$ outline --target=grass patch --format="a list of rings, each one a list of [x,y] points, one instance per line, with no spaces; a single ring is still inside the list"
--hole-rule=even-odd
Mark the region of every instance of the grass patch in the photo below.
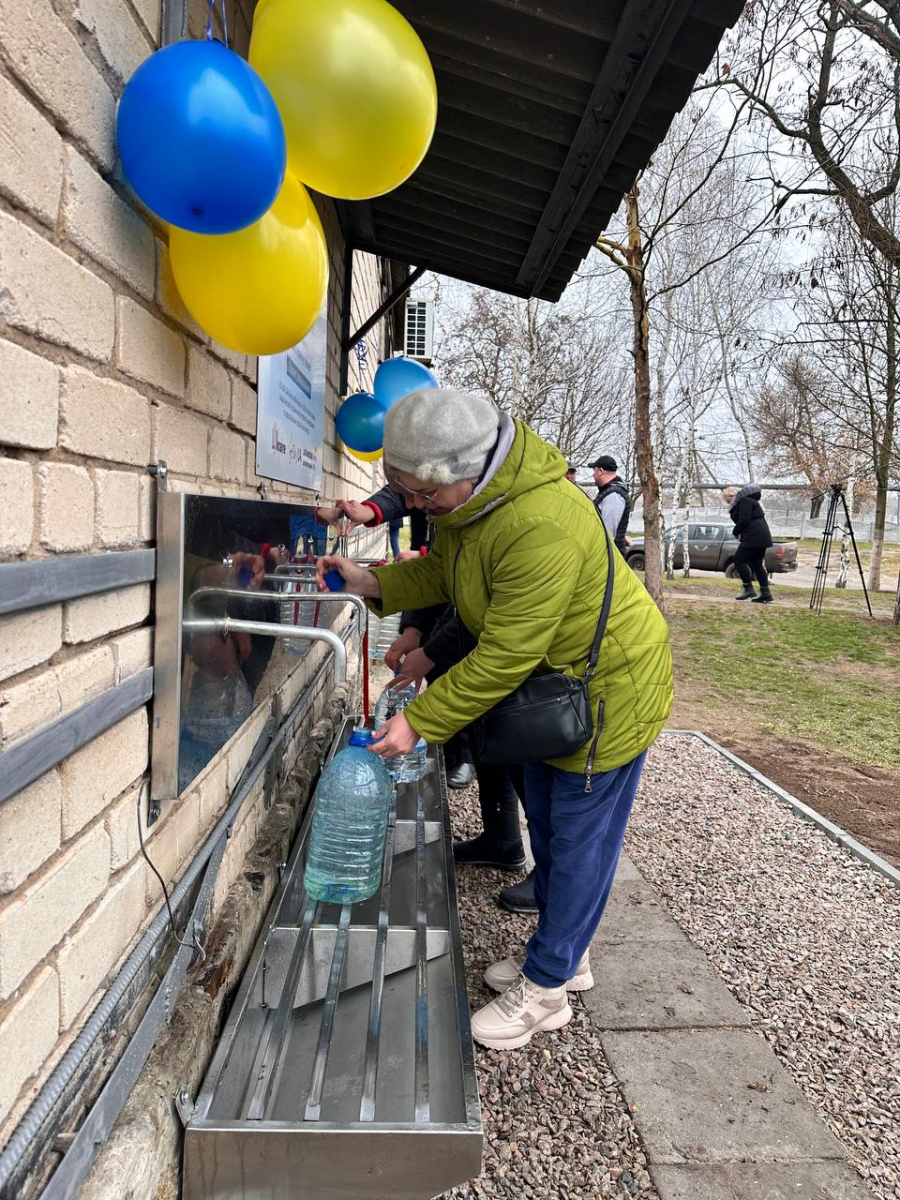
[[[818,617],[803,608],[726,606],[681,598],[673,594],[669,614],[676,674],[676,690],[681,684],[694,699],[708,699],[710,706],[723,706],[746,720],[747,732],[770,733],[783,738],[804,738],[857,764],[900,768],[900,636],[888,623],[874,623],[843,612],[825,613]]]
[[[883,548],[881,577],[883,586],[889,586],[891,578],[895,580],[900,569],[900,548],[895,543],[887,542]],[[813,565],[818,561],[821,545],[821,536],[814,538],[796,539],[801,563]],[[856,541],[864,572],[868,572],[872,544],[868,541]],[[839,566],[841,537],[836,535],[832,547],[830,572],[836,572]],[[857,573],[857,568],[851,546],[851,571]]]
[[[711,598],[715,596],[733,600],[741,585],[739,580],[728,580],[722,575],[693,575],[686,579],[677,572],[675,581],[665,581],[666,596],[699,594]],[[868,618],[863,592],[859,588],[841,589],[829,587],[825,589],[823,609],[840,608]],[[791,577],[787,575],[770,576],[773,593],[779,605],[786,604],[799,608],[808,609],[811,589],[786,582]],[[879,616],[889,616],[893,613],[894,595],[893,591],[869,593],[874,615]]]

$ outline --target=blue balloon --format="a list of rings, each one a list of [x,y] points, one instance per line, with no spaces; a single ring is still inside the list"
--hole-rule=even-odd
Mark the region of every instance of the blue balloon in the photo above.
[[[157,51],[142,63],[128,82],[120,102],[117,119],[117,137],[124,173],[137,195],[153,213],[175,226],[202,234],[227,234],[253,224],[270,208],[282,186],[286,165],[286,139],[280,114],[264,82],[248,63],[221,43],[213,41],[183,41]]]
[[[374,380],[374,395],[386,408],[391,406],[394,402],[413,391],[439,387],[438,383],[431,371],[416,360],[401,355],[384,361],[377,368]]]
[[[384,423],[386,408],[372,393],[357,393],[348,397],[341,406],[336,415],[336,429],[339,436],[348,448],[359,453],[371,453],[380,449],[383,445]]]

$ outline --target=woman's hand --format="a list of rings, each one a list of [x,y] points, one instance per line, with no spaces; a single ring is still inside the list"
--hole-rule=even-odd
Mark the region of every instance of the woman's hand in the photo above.
[[[384,656],[385,665],[395,672],[399,669],[403,658],[411,653],[420,646],[421,634],[419,630],[413,627],[409,627],[394,640]]]
[[[326,555],[318,559],[316,565],[316,580],[319,591],[325,592],[329,590],[325,583],[325,574],[331,569],[337,570],[345,581],[346,591],[369,599],[381,599],[381,588],[376,576],[352,560],[338,555]]]
[[[405,549],[401,550],[395,561],[400,562],[406,562],[421,557],[421,551],[409,549]]]
[[[415,649],[406,655],[399,672],[390,687],[401,687],[413,682],[418,692],[427,673],[433,669],[435,664],[427,655],[423,649]]]
[[[316,506],[315,511],[315,518],[318,523],[329,525],[336,524],[343,519],[343,510],[338,505],[333,506]]]
[[[235,552],[231,557],[232,564],[231,569],[235,577],[239,577],[242,571],[250,572],[246,586],[252,590],[259,590],[263,584],[266,571],[266,561],[261,555],[244,552]]]
[[[368,747],[369,751],[384,757],[393,757],[410,753],[415,747],[419,740],[419,736],[409,723],[404,713],[400,712],[393,717],[373,733],[373,743]]]
[[[359,501],[351,500],[338,500],[334,506],[319,506],[316,510],[316,517],[319,522],[339,526],[344,520],[350,520],[349,531],[358,526],[366,525],[370,521],[375,522],[376,512],[369,506]]]

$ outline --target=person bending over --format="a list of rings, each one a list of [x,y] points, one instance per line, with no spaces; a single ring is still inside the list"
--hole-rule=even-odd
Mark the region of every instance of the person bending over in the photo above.
[[[388,410],[384,438],[386,476],[412,506],[429,511],[437,533],[428,556],[370,571],[338,555],[324,556],[317,565],[320,588],[327,570],[338,569],[350,590],[365,597],[379,615],[451,601],[477,642],[471,651],[380,729],[371,752],[391,756],[411,752],[420,737],[438,744],[488,711],[535,672],[562,671],[583,677],[597,628],[599,605],[616,558],[589,499],[567,482],[564,456],[521,422],[497,411],[485,398],[436,388],[407,395]],[[566,992],[593,986],[587,950],[606,905],[646,753],[663,725],[672,705],[672,664],[666,623],[641,583],[629,570],[615,570],[608,623],[589,690],[595,725],[593,736],[574,752],[554,761],[524,763],[526,809],[536,868],[537,928],[524,949],[489,967],[485,979],[501,995],[473,1016],[475,1040],[492,1048],[514,1048],[526,1044],[537,1032],[560,1028],[572,1018]]]

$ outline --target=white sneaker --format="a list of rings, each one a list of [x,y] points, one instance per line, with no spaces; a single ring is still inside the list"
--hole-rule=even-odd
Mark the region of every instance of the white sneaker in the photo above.
[[[504,991],[512,984],[523,969],[525,958],[524,954],[520,957],[510,957],[493,964],[484,973],[484,981],[495,991]],[[566,990],[574,992],[590,990],[595,985],[589,962],[589,951],[585,951],[572,977],[566,984]]]
[[[520,973],[513,983],[503,994],[476,1013],[472,1019],[472,1032],[475,1040],[486,1047],[494,1049],[514,1049],[526,1045],[537,1031],[559,1029],[568,1023],[572,1016],[565,987],[549,988],[539,987]]]

